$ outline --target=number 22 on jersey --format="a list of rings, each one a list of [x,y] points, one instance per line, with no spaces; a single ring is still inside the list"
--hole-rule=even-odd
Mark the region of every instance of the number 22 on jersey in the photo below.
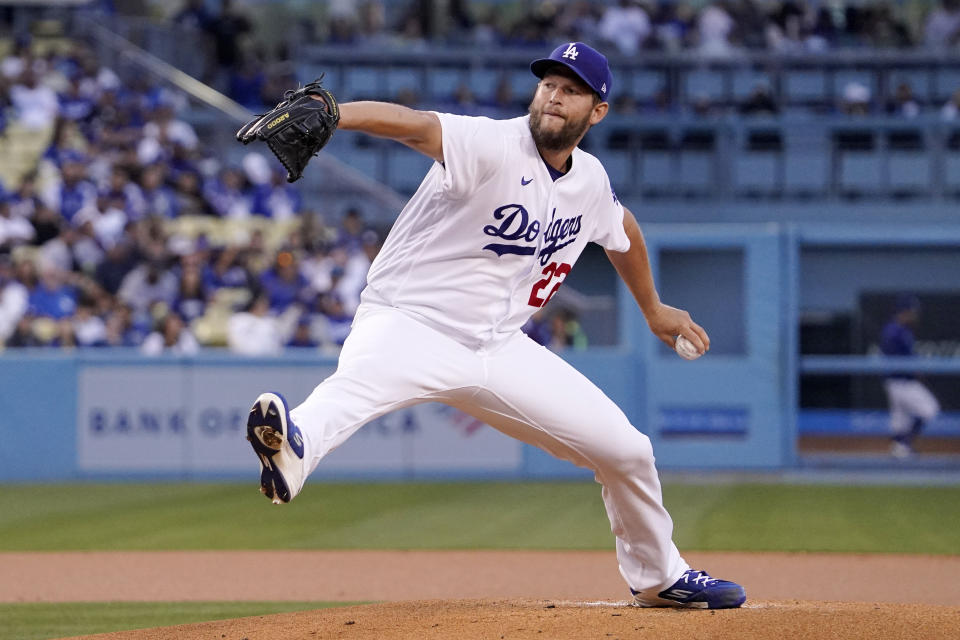
[[[564,263],[559,263],[553,262],[546,266],[542,271],[544,278],[536,282],[532,288],[528,303],[531,306],[539,308],[544,306],[553,296],[557,291],[567,276],[571,269],[571,265]],[[553,281],[555,283],[545,297],[542,295]]]

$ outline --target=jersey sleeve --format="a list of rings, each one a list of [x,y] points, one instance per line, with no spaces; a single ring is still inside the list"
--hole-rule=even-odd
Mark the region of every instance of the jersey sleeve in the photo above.
[[[496,129],[496,121],[483,117],[476,117],[437,113],[442,126],[443,174],[442,187],[451,198],[461,198],[466,196],[477,186],[485,181],[502,162],[505,146],[505,140],[502,132]]]
[[[624,252],[630,248],[630,241],[625,232],[623,223],[624,215],[624,208],[617,197],[605,172],[601,169],[603,176],[603,187],[597,198],[597,222],[592,241],[611,251]]]

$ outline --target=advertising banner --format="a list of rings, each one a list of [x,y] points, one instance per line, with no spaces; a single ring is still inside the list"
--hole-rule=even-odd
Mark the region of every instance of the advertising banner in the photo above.
[[[254,472],[259,468],[245,437],[249,406],[260,392],[277,389],[294,405],[306,397],[315,385],[334,372],[332,367],[275,367],[260,370],[236,366],[159,364],[146,366],[86,365],[79,372],[77,412],[77,465],[80,472],[216,474]],[[415,475],[423,473],[520,473],[523,460],[522,444],[460,412],[442,404],[430,403],[399,410],[370,422],[320,464],[320,474]]]

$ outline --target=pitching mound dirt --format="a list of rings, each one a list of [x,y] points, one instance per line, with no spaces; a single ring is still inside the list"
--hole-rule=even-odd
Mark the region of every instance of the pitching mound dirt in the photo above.
[[[273,640],[320,639],[379,640],[547,638],[557,640],[624,638],[727,638],[745,640],[826,638],[882,640],[960,638],[960,580],[960,557],[862,554],[688,553],[684,557],[695,566],[744,584],[749,599],[744,609],[723,611],[638,609],[626,605],[627,594],[613,552],[391,551],[251,551],[243,552],[166,552],[0,553],[4,569],[18,580],[0,581],[0,602],[92,601],[283,600],[302,601],[383,601],[387,603],[89,636],[112,640]]]
[[[88,636],[87,640],[278,640],[342,639],[346,640],[527,639],[642,638],[646,640],[674,640],[678,638],[753,639],[786,638],[793,640],[833,638],[848,640],[876,640],[880,639],[921,640],[955,639],[960,628],[960,610],[928,605],[904,605],[799,601],[759,601],[741,609],[722,611],[638,609],[622,603],[600,602],[462,600],[458,601],[420,601],[371,605],[247,618],[155,629]]]

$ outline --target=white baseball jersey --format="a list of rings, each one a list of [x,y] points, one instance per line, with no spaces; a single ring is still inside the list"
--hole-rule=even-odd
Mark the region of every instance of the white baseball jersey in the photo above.
[[[364,300],[402,309],[445,331],[463,344],[483,344],[500,341],[519,329],[557,291],[589,240],[615,251],[627,251],[630,242],[623,229],[623,208],[615,196],[601,163],[590,154],[575,148],[569,171],[554,182],[529,132],[528,116],[504,121],[440,113],[444,163],[435,163],[401,214],[369,272]]]

